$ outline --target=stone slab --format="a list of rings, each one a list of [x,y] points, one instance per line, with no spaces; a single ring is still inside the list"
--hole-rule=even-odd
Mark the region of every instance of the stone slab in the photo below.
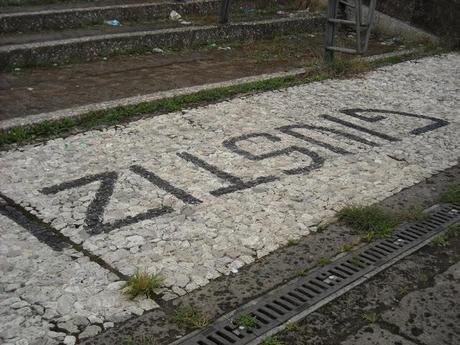
[[[394,334],[375,325],[370,326],[362,329],[356,334],[351,336],[341,343],[340,345],[416,345],[416,344],[406,339]]]
[[[460,308],[459,304],[460,296],[460,262],[449,268],[446,272],[436,277],[434,286],[426,289],[414,292],[404,297],[396,310],[386,312],[383,316],[383,320],[398,325],[401,332],[423,344],[428,345],[451,345],[460,343],[460,327],[458,321],[460,317]]]

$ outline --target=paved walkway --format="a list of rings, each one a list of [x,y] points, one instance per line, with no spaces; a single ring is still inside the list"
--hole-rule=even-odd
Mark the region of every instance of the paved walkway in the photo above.
[[[458,297],[460,293],[460,262],[456,262],[444,273],[436,277],[434,286],[429,288],[416,291],[404,297],[396,309],[385,312],[381,317],[382,321],[399,327],[395,333],[382,328],[378,325],[365,326],[355,335],[345,341],[340,345],[387,345],[391,344],[408,345],[452,345],[460,343],[460,328],[457,321],[460,314],[460,303]]]
[[[43,235],[51,229],[37,230],[16,227],[6,216],[11,216],[5,206],[0,223],[2,230],[1,264],[8,270],[7,278],[1,277],[0,339],[7,343],[14,343],[20,339],[37,339],[38,333],[52,343],[83,332],[83,336],[93,335],[117,322],[155,307],[154,303],[143,301],[129,302],[119,295],[120,279],[137,271],[160,272],[167,280],[162,299],[171,299],[196,289],[223,274],[236,273],[243,266],[316,229],[319,223],[332,217],[336,210],[348,203],[368,204],[378,201],[457,163],[460,154],[459,89],[460,55],[452,54],[397,65],[379,70],[359,79],[322,82],[233,100],[209,106],[137,121],[126,126],[85,133],[0,154],[0,191],[9,201],[20,205],[54,229],[54,238]],[[63,283],[55,271],[77,276],[88,263],[88,256],[101,265],[93,267],[93,279]],[[31,235],[39,240],[29,243],[38,253],[24,255],[19,239]],[[71,249],[58,247],[59,239],[79,250],[80,259],[74,259]],[[98,293],[106,297],[99,304],[88,301],[86,296]],[[22,267],[31,266],[35,261],[38,269],[24,274]],[[55,325],[67,322],[72,331]]]

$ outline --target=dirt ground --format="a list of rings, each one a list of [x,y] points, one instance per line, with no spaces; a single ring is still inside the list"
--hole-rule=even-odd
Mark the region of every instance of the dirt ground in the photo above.
[[[168,90],[256,75],[284,71],[295,68],[310,66],[321,61],[324,38],[322,32],[283,37],[263,41],[242,43],[231,43],[219,46],[215,45],[180,51],[166,51],[162,53],[113,57],[94,62],[34,69],[21,69],[10,72],[0,73],[0,121],[8,119],[117,99]],[[369,54],[375,54],[402,49],[402,43],[387,37],[375,37],[371,42]],[[342,37],[351,44],[352,38]]]

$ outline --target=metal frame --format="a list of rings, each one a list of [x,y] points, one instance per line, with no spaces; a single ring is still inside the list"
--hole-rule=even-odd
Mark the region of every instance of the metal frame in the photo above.
[[[222,0],[221,8],[220,13],[219,23],[222,24],[227,24],[229,20],[229,12],[230,8],[231,0]]]
[[[363,7],[362,0],[328,0],[328,10],[326,32],[326,43],[325,60],[329,62],[333,60],[335,51],[344,53],[355,54],[364,54],[368,49],[368,45],[372,28],[374,23],[376,2],[378,0],[370,0],[368,8],[367,18],[363,18]],[[340,47],[336,46],[337,24],[351,25],[355,26],[356,32],[356,48],[352,48]],[[339,9],[345,7],[346,15],[350,15],[351,19],[342,19],[338,18],[340,12]],[[348,13],[352,11],[352,15]]]

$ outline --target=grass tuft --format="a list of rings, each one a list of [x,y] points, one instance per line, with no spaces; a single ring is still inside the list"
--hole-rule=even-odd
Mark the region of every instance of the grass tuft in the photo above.
[[[418,221],[426,218],[428,216],[419,208],[412,208],[398,212],[392,212],[376,206],[347,206],[338,212],[337,216],[339,221],[353,229],[355,233],[361,235],[361,239],[365,241],[370,241],[377,238],[384,238],[392,235],[394,228],[403,222],[408,221]]]
[[[378,315],[374,313],[370,313],[370,314],[365,313],[360,316],[364,319],[364,320],[370,323],[376,323],[378,320]]]
[[[194,305],[188,305],[186,306],[182,306],[177,309],[173,317],[173,321],[181,327],[190,330],[194,329],[198,329],[206,327],[211,321],[209,315],[208,315]]]
[[[284,342],[280,340],[276,337],[268,336],[270,337],[265,338],[261,343],[261,345],[285,345],[285,343]]]
[[[235,318],[233,322],[236,326],[241,327],[249,331],[253,329],[257,326],[257,319],[253,316],[252,315],[244,313],[239,315]]]
[[[321,267],[325,266],[333,262],[332,261],[330,258],[325,257],[321,257],[317,262],[317,265]]]
[[[132,299],[140,295],[144,295],[148,298],[152,298],[153,299],[156,295],[155,290],[162,286],[164,279],[163,277],[157,274],[149,274],[145,272],[139,272],[139,271],[129,278],[125,285],[123,292],[127,295]]]
[[[446,203],[460,203],[460,184],[459,184],[451,187],[450,187],[448,191],[441,195],[440,200],[441,202]]]

